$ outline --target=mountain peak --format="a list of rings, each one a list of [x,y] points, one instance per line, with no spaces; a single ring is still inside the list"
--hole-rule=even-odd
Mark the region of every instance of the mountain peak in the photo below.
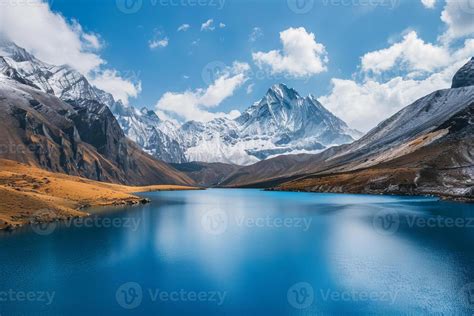
[[[470,61],[466,63],[463,67],[459,69],[453,78],[452,84],[452,88],[458,88],[470,86],[474,85],[474,57],[472,57]]]
[[[299,93],[298,95],[297,91],[292,88],[290,88],[286,85],[282,83],[278,83],[280,84],[275,84],[268,90],[267,95],[275,95],[281,98],[286,99],[295,99],[299,98]]]
[[[35,59],[35,57],[29,53],[23,48],[20,47],[14,43],[2,37],[0,37],[0,56],[5,57],[9,57],[11,58],[17,62],[30,61]]]

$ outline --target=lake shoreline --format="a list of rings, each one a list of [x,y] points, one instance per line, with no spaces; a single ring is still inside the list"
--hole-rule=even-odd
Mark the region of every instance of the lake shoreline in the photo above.
[[[51,172],[35,167],[7,160],[0,160],[0,193],[2,197],[0,204],[0,230],[14,230],[28,224],[36,224],[67,220],[89,216],[86,210],[92,207],[98,207],[128,205],[132,206],[149,203],[149,200],[135,195],[137,193],[156,191],[199,190],[203,188],[173,185],[129,186],[96,181],[64,174]]]
[[[384,192],[368,191],[350,192],[344,191],[322,190],[312,190],[298,189],[280,188],[277,187],[273,188],[265,188],[264,191],[285,192],[317,193],[345,194],[357,194],[355,195],[364,194],[378,196],[398,196],[403,197],[410,196],[417,197],[415,196],[424,197],[434,197],[438,198],[442,201],[447,201],[463,203],[472,204],[474,203],[474,197],[458,196],[454,195],[444,194],[437,192],[410,193],[404,192]]]

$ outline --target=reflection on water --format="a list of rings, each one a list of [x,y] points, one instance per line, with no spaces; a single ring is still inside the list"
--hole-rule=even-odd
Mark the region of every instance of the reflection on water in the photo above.
[[[143,194],[154,202],[145,206],[96,211],[90,221],[74,221],[47,228],[44,235],[30,228],[0,235],[0,315],[34,313],[83,315],[84,313],[182,315],[310,315],[322,313],[380,314],[419,313],[468,314],[474,312],[474,211],[472,205],[437,201],[432,198],[268,192],[255,190],[210,190],[206,191],[160,192]]]

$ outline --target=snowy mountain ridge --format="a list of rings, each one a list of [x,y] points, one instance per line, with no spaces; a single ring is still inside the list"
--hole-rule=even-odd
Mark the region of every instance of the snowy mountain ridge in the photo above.
[[[22,48],[9,41],[0,41],[0,73],[20,82],[54,95],[67,102],[75,102],[82,104],[92,101],[109,106],[127,137],[134,141],[148,153],[163,161],[177,163],[196,161],[229,163],[243,165],[247,165],[282,154],[309,153],[317,153],[331,146],[349,143],[363,135],[349,128],[346,123],[332,114],[312,96],[302,97],[294,90],[283,84],[277,84],[270,88],[262,99],[251,106],[236,119],[218,118],[206,123],[191,121],[179,126],[171,122],[160,119],[155,112],[144,108],[140,110],[123,104],[120,100],[115,100],[112,95],[93,86],[86,77],[68,66],[55,66],[42,62]]]

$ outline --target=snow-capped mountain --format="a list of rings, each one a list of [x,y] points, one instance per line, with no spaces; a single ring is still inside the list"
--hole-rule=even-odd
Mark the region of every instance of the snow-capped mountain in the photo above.
[[[54,95],[65,101],[71,101],[84,100],[97,101],[110,107],[115,103],[113,96],[91,85],[87,79],[81,74],[67,65],[57,66],[48,64],[39,60],[24,49],[11,42],[4,40],[0,40],[0,72],[7,76],[39,89],[46,93]]]
[[[459,69],[453,78],[452,84],[452,88],[456,88],[470,86],[474,85],[474,57],[472,57],[470,61],[464,65],[461,69]]]
[[[85,76],[66,65],[59,66],[51,65],[41,61],[24,49],[9,41],[2,39],[0,43],[0,73],[15,80],[38,89],[46,93],[54,95],[66,102],[74,102],[80,105],[92,101],[109,107],[114,113],[126,135],[142,147],[148,153],[161,160],[168,162],[180,163],[186,161],[183,151],[177,142],[161,131],[167,131],[171,134],[177,128],[170,122],[161,121],[155,113],[144,109],[139,111],[132,107],[127,107],[119,100],[115,100],[112,95],[91,85]]]
[[[294,151],[307,152],[314,152],[332,146],[351,142],[360,137],[361,133],[349,128],[347,124],[327,110],[314,96],[301,97],[296,91],[283,84],[278,84],[269,89],[264,98],[245,111],[236,121],[241,126],[240,133],[242,138],[255,139],[255,135],[262,136],[271,141],[275,148],[249,148],[249,153],[258,158],[264,159],[275,154],[290,153]]]
[[[1,151],[0,158],[36,165],[48,170],[79,176],[95,180],[125,184],[142,185],[164,183],[193,184],[192,180],[180,172],[147,154],[136,144],[127,138],[109,107],[113,103],[119,104],[112,96],[91,86],[85,77],[67,67],[52,66],[42,62],[15,45],[9,42],[0,44],[0,116],[4,132],[0,134],[0,143],[14,145],[18,150]]]
[[[133,107],[124,106],[122,103],[116,103],[111,109],[118,121],[124,132],[128,137],[139,145],[148,153],[166,162],[183,163],[187,161],[182,148],[178,142],[163,132],[166,131],[172,135],[172,131],[178,129],[174,124],[168,121],[163,121],[157,116],[155,112],[144,108],[140,110]]]
[[[362,136],[359,132],[351,129],[340,119],[335,116],[321,105],[313,96],[302,97],[294,90],[283,84],[273,86],[260,101],[251,106],[237,119],[219,118],[206,122],[189,121],[179,127],[171,125],[164,129],[156,123],[151,123],[165,135],[174,140],[180,145],[187,161],[217,162],[244,165],[248,165],[272,157],[283,154],[304,153],[317,153],[328,147],[351,142]],[[114,111],[127,135],[140,144],[149,144],[143,148],[152,153],[153,142],[142,142],[139,140],[149,138],[144,131],[144,126],[130,124],[128,118],[123,118],[121,113]],[[142,118],[138,118],[135,110],[135,121],[146,121]]]
[[[94,102],[108,106],[118,121],[126,136],[141,146],[146,152],[163,161],[177,163],[194,161],[227,163],[243,165],[247,165],[282,154],[305,153],[316,153],[328,147],[351,142],[361,136],[359,132],[352,130],[341,120],[328,111],[312,96],[302,97],[294,90],[282,84],[274,85],[261,100],[250,107],[238,119],[218,118],[206,123],[190,121],[179,126],[171,122],[160,119],[154,112],[144,108],[139,110],[131,106],[126,106],[119,100],[115,100],[113,96],[91,85],[85,76],[68,66],[54,66],[41,61],[24,49],[11,42],[3,40],[0,44],[0,72],[8,77],[53,95],[67,102],[73,102],[79,105]]]
[[[218,184],[225,186],[252,186],[261,187],[285,183],[281,188],[323,192],[386,193],[399,194],[438,194],[448,196],[472,196],[474,192],[473,144],[474,140],[474,57],[454,75],[452,88],[435,91],[415,101],[378,125],[361,138],[351,144],[332,148],[316,155],[282,156],[260,162],[251,166],[243,166]]]

